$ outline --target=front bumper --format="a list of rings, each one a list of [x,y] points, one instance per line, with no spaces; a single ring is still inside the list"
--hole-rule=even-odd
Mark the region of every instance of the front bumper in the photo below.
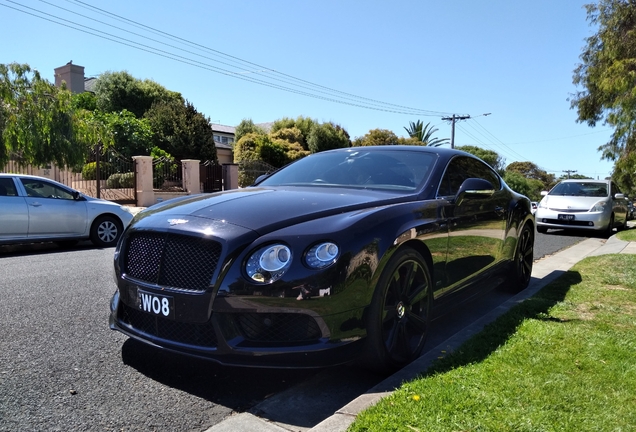
[[[603,231],[607,229],[610,222],[611,215],[606,212],[577,212],[557,211],[549,209],[537,209],[535,215],[536,225],[540,227],[558,229],[577,229],[586,230]],[[571,220],[564,220],[559,218],[560,215],[564,215],[574,218]]]
[[[151,346],[186,355],[211,360],[223,365],[274,368],[313,368],[331,366],[348,362],[356,358],[360,352],[361,338],[357,337],[335,341],[329,337],[329,331],[322,317],[302,311],[266,310],[254,311],[213,312],[206,323],[187,323],[152,315],[125,304],[117,291],[112,297],[109,324],[110,328]],[[340,322],[344,317],[326,317]]]

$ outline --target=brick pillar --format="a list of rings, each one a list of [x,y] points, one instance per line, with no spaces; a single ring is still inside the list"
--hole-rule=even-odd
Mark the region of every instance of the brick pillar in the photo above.
[[[153,158],[150,156],[133,156],[136,166],[136,184],[137,206],[143,207],[147,207],[155,204],[153,185]]]
[[[200,160],[192,160],[182,160],[183,186],[184,190],[189,194],[197,194],[201,193],[200,176]]]

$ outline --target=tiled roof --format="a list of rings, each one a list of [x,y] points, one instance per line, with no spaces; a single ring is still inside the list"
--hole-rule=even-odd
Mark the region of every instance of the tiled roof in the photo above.
[[[236,127],[217,124],[212,124],[212,128],[213,132],[218,132],[230,134],[234,135],[235,133],[235,128]]]
[[[93,92],[94,94],[94,88],[98,78],[92,77],[89,78],[85,78],[84,81],[84,90],[89,92]]]

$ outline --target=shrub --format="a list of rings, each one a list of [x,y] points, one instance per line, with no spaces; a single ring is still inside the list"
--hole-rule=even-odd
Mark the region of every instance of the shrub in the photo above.
[[[96,162],[90,162],[85,164],[82,170],[82,178],[85,180],[96,180]],[[111,169],[109,162],[100,162],[100,180],[106,180]]]
[[[127,173],[119,173],[113,174],[108,178],[106,183],[108,188],[114,189],[119,188],[130,188],[135,187],[134,182],[134,172],[129,172]]]

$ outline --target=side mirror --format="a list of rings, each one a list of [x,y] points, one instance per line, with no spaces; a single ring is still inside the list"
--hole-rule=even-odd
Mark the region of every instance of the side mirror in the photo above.
[[[74,200],[78,200],[81,196],[80,192],[76,191],[73,191],[72,195]]]
[[[464,199],[469,198],[476,199],[487,198],[493,195],[495,191],[494,188],[490,182],[486,180],[478,178],[468,178],[461,185],[456,196],[456,205],[459,205]]]
[[[259,176],[258,176],[252,185],[252,186],[256,185],[265,179],[270,176],[270,173],[265,173],[267,174],[263,174]]]
[[[621,193],[618,193],[614,195],[614,198],[617,199],[624,199],[625,197],[625,195]]]

